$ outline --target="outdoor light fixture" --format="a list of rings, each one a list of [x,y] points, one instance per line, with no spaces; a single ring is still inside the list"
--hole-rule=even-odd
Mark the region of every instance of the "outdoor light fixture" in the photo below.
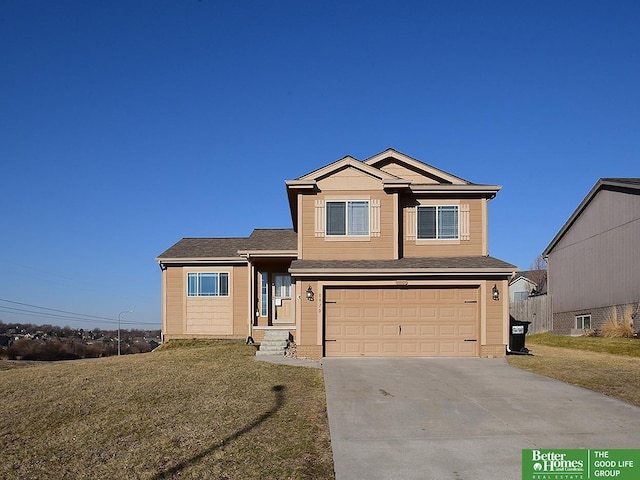
[[[309,285],[307,290],[306,291],[306,297],[308,301],[313,301],[314,299],[314,293],[311,286]]]
[[[493,300],[498,301],[500,298],[500,293],[498,289],[496,284],[494,284],[494,285],[492,288],[492,296]]]

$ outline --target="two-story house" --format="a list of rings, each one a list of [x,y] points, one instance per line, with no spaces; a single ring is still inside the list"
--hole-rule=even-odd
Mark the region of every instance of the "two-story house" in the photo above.
[[[293,229],[257,229],[247,238],[184,238],[157,258],[162,271],[162,331],[164,340],[183,338],[253,338],[259,343],[267,330],[286,330],[294,338],[299,356],[503,356],[508,342],[509,305],[508,282],[517,267],[488,255],[488,202],[500,190],[500,186],[475,184],[440,170],[394,150],[389,149],[362,162],[349,156],[286,183]]]

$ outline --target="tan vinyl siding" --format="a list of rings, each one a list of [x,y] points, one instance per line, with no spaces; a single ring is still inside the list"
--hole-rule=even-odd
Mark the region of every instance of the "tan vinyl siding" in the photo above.
[[[362,191],[381,190],[382,186],[380,180],[372,177],[355,168],[350,167],[333,173],[331,176],[318,180],[317,184],[319,189],[324,192],[333,191]]]
[[[484,300],[486,303],[486,344],[504,344],[504,339],[505,320],[504,315],[504,302],[508,300],[508,283],[505,281],[487,281],[485,290],[486,296]],[[498,287],[500,294],[500,301],[495,301],[492,297],[492,288],[494,284]]]
[[[423,184],[436,184],[439,182],[437,180],[427,177],[421,173],[412,170],[402,165],[395,163],[391,163],[379,168],[383,171],[414,183]]]
[[[168,267],[166,271],[166,291],[164,296],[166,319],[166,328],[165,335],[182,334],[184,329],[184,312],[185,288],[183,272],[181,267]]]
[[[415,215],[408,214],[408,209],[414,209],[417,201],[405,199],[403,205],[402,226],[403,230],[402,239],[404,256],[409,258],[430,257],[467,256],[479,256],[483,254],[483,242],[484,228],[482,213],[482,199],[449,200],[451,205],[469,205],[469,240],[448,241],[407,239],[406,230],[408,226],[406,222],[415,222]],[[440,204],[448,204],[448,200],[442,200]]]
[[[302,250],[304,259],[309,260],[388,259],[394,259],[394,218],[393,197],[382,191],[359,191],[355,192],[338,190],[334,191],[322,192],[316,195],[300,195],[299,200],[302,205],[301,229],[303,246]],[[316,213],[316,200],[326,201],[328,199],[352,199],[356,200],[365,199],[370,200],[370,209],[374,200],[380,201],[380,235],[354,239],[347,239],[343,240],[335,237],[317,236]]]
[[[319,291],[317,282],[311,282],[305,281],[299,283],[301,292],[300,309],[301,317],[296,334],[296,341],[298,345],[305,346],[316,346],[318,342],[318,310],[322,304],[322,296]],[[315,294],[314,301],[307,301],[304,293],[310,285]]]
[[[230,266],[195,267],[168,267],[166,271],[166,287],[165,298],[166,328],[164,332],[166,339],[199,337],[212,338],[223,338],[227,337],[242,338],[248,335],[248,279],[246,266]],[[229,276],[229,297],[191,297],[187,295],[186,279],[189,272],[227,272]]]
[[[249,291],[248,277],[247,266],[237,266],[233,268],[233,335],[237,337],[247,337],[249,334],[249,307],[248,303]]]

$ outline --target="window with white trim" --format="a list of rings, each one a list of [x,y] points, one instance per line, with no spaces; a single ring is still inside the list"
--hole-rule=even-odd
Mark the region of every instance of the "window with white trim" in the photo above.
[[[585,315],[578,315],[575,317],[576,321],[576,329],[584,330],[585,329],[591,329],[591,317],[590,313]]]
[[[261,303],[260,316],[268,316],[268,289],[269,285],[268,280],[268,273],[261,273]]]
[[[291,298],[291,276],[287,274],[278,274],[274,276],[275,290],[274,294],[276,298],[282,298],[286,299]]]
[[[369,200],[349,200],[347,201],[326,201],[326,236],[367,236],[370,234],[369,223]]]
[[[187,293],[189,297],[204,297],[229,296],[229,273],[211,272],[194,272],[187,274]]]
[[[417,225],[417,239],[459,240],[459,207],[455,205],[422,206],[417,207],[416,219]]]

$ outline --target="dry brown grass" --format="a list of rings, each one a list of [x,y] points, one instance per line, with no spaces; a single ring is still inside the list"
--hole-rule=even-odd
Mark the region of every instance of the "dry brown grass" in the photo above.
[[[569,383],[590,389],[635,405],[640,406],[640,358],[626,355],[616,355],[572,348],[565,348],[540,345],[527,341],[527,345],[532,351],[535,356],[509,356],[508,360],[511,365]]]
[[[196,342],[147,354],[53,363],[0,371],[0,395],[2,399],[3,421],[0,427],[0,479],[110,478],[161,479],[166,478],[230,479],[334,479],[322,370],[255,362],[253,348],[238,342]]]

